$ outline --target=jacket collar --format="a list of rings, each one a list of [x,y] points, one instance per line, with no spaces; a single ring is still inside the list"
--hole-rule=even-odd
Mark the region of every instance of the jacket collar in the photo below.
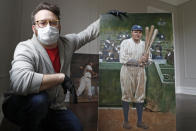
[[[62,40],[58,39],[58,43],[57,41],[59,51],[60,61],[61,66],[60,71],[61,72],[63,68],[65,61],[65,55],[64,57],[65,53],[64,55],[65,48],[63,43]]]
[[[52,63],[48,55],[48,54],[44,48],[37,39],[36,35],[34,33],[32,38],[32,40],[31,38],[32,43],[36,49],[37,51],[38,49],[39,55],[43,57],[45,62],[46,62],[48,67],[50,68],[48,69],[52,72],[50,73],[55,73]]]
[[[49,66],[50,70],[55,73],[55,70],[54,69],[51,61],[46,50],[45,49],[40,43],[37,39],[36,35],[34,33],[33,36],[31,40],[32,40],[32,42],[35,46],[35,48],[39,51],[39,55],[43,56],[44,60],[46,61]],[[59,51],[60,58],[60,62],[61,66],[60,71],[61,72],[63,68],[65,60],[64,61],[65,57],[64,55],[65,47],[63,45],[62,39],[61,41],[59,38],[57,42]]]

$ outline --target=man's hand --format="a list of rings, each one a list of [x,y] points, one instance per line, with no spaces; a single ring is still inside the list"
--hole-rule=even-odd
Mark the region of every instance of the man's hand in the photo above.
[[[65,74],[64,81],[62,81],[62,85],[65,95],[67,92],[68,91],[73,87],[73,83],[71,79],[66,75]]]
[[[77,97],[75,88],[73,83],[71,79],[66,75],[65,76],[63,83],[62,81],[62,86],[65,94],[68,92],[66,91],[70,91],[70,92],[72,95],[72,99],[74,104],[78,103],[77,102]]]

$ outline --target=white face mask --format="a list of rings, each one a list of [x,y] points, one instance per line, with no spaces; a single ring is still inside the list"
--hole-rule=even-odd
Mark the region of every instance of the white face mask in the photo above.
[[[40,42],[45,45],[50,45],[56,43],[59,37],[59,30],[55,27],[54,27],[47,25],[47,26],[43,28],[39,28],[37,29],[38,33],[38,36],[37,37]]]

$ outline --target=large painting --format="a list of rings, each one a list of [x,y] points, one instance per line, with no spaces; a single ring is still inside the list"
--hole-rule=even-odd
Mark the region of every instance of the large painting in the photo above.
[[[108,14],[102,15],[101,19],[100,34],[99,41],[100,39],[99,66],[99,85],[100,89],[99,96],[99,131],[119,131],[123,130],[125,120],[124,109],[124,102],[129,104],[129,108],[128,119],[133,131],[139,130],[138,121],[138,113],[139,103],[143,103],[142,107],[143,113],[142,122],[144,121],[148,126],[148,130],[159,131],[176,131],[176,104],[175,97],[174,52],[173,37],[172,14],[168,13],[127,13],[127,16],[122,16],[121,18]],[[145,58],[148,57],[148,61],[141,66],[137,63],[137,67],[133,67],[135,61],[131,59],[127,60],[126,52],[134,51],[128,56],[133,55],[133,58],[138,58],[135,56],[139,55],[140,51],[143,47],[139,47],[137,44],[133,46],[129,46],[133,36],[132,32],[135,28],[142,32],[141,39],[144,43],[144,51],[147,47],[148,51],[142,55],[147,54]],[[136,85],[144,88],[136,90],[137,88],[133,89],[132,94],[127,93],[125,88],[127,83],[132,87]],[[123,72],[132,78],[128,79],[126,77],[122,77]],[[136,78],[134,72],[141,72]],[[149,48],[146,46],[151,42],[147,42],[152,41]],[[156,32],[153,39],[153,32]],[[149,39],[150,33],[152,37]],[[126,68],[126,70],[121,68]]]

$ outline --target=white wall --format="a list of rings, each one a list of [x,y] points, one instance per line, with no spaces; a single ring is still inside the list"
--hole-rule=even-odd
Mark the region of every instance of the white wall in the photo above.
[[[0,67],[0,78],[1,78],[8,75],[8,69],[9,71],[10,63],[7,61],[10,61],[12,57],[13,51],[15,47],[16,43],[16,41],[19,41],[19,35],[21,23],[20,25],[20,19],[17,18],[20,17],[20,13],[21,13],[19,6],[21,6],[21,3],[10,0],[5,0],[0,2],[0,19],[1,17],[0,24],[0,38],[1,42],[0,47],[1,51],[0,52],[0,58],[1,62]]]
[[[176,42],[179,46],[177,53],[178,55],[178,65],[180,70],[179,70],[178,74],[179,80],[180,80],[178,84],[177,93],[193,94],[196,95],[196,49],[196,25],[195,27],[196,21],[195,13],[196,11],[196,1],[194,0],[190,1],[185,4],[178,6],[177,10],[178,18],[177,16],[178,22],[178,38]]]
[[[2,104],[3,98],[3,93],[5,89],[9,86],[9,76],[8,72],[10,67],[10,63],[12,58],[13,52],[17,42],[19,42],[20,34],[20,28],[21,26],[20,21],[21,15],[20,17],[21,9],[21,1],[5,0],[4,1],[0,1],[0,42],[0,61],[1,59],[0,66],[0,108]],[[0,122],[2,118],[2,115],[1,108],[0,109]]]

